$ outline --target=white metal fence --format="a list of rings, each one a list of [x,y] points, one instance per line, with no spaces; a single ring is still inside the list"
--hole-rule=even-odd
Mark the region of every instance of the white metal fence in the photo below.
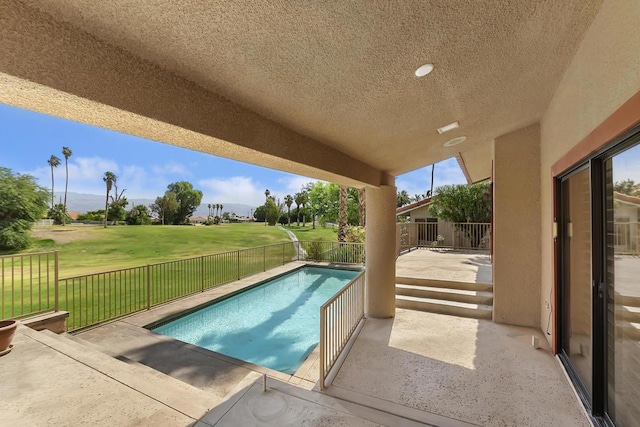
[[[325,389],[327,379],[358,325],[364,317],[365,274],[363,271],[320,308],[320,388]]]
[[[462,223],[440,222],[411,222],[409,223],[397,223],[396,244],[397,253],[407,250],[418,248],[435,248],[468,249],[487,250],[491,248],[491,223]]]

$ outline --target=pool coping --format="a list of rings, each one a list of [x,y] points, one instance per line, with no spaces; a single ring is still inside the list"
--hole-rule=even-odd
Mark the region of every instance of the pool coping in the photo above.
[[[224,361],[231,364],[295,385],[308,389],[316,388],[319,377],[319,343],[303,362],[294,374],[288,374],[238,359],[157,333],[149,329],[187,315],[199,309],[231,297],[249,289],[259,286],[272,279],[292,272],[306,266],[347,270],[354,271],[364,271],[364,266],[349,264],[320,263],[308,261],[294,261],[289,263],[222,285],[159,305],[145,311],[137,313],[89,328],[78,331],[79,337],[85,331],[98,329],[105,325],[118,322],[129,328],[135,328],[138,333],[152,334],[156,338]]]

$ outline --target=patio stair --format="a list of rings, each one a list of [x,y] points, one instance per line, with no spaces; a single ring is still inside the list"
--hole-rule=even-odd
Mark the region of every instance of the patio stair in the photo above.
[[[396,307],[401,308],[444,314],[455,316],[488,319],[492,319],[493,289],[492,283],[471,283],[404,277],[396,277]]]
[[[615,307],[617,336],[623,336],[627,339],[640,341],[640,297],[616,294],[615,299],[618,304]]]
[[[218,399],[199,389],[153,369],[128,359],[120,360],[110,356],[99,350],[93,345],[88,345],[85,340],[78,339],[66,333],[59,335],[47,330],[34,331],[24,327],[24,333],[53,349],[111,378],[136,390],[161,403],[197,420],[218,403]]]

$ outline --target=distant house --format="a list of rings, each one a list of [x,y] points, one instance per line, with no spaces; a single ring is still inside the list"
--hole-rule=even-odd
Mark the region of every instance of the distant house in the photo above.
[[[397,208],[396,212],[396,216],[408,217],[410,222],[437,222],[437,218],[429,212],[428,208],[431,203],[431,197],[429,197],[419,201]]]
[[[430,246],[434,242],[438,241],[438,235],[443,236],[448,231],[451,236],[451,227],[447,224],[443,223],[439,224],[439,219],[428,211],[433,198],[429,197],[419,201],[397,208],[395,216],[407,218],[410,223],[415,223],[419,224],[412,229],[410,239],[417,246]]]
[[[640,253],[640,197],[627,195],[619,192],[614,192],[614,245],[616,253],[621,254],[635,254]]]

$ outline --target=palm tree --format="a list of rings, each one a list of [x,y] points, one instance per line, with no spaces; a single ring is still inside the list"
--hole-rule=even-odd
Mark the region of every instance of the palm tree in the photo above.
[[[106,185],[106,196],[105,205],[104,224],[104,228],[108,227],[107,226],[108,206],[109,196],[109,192],[111,191],[113,184],[118,180],[115,174],[109,171],[104,173],[103,181],[104,181]]]
[[[266,189],[264,195],[265,193],[265,226],[267,226],[267,218],[266,211],[267,205],[266,201],[268,201],[268,199],[271,193],[270,192],[268,189]]]
[[[216,209],[215,216],[218,216],[219,218],[219,214],[220,204],[217,204],[215,205]]]
[[[64,210],[66,213],[67,209],[67,202],[68,180],[68,159],[72,154],[72,150],[67,147],[63,147],[62,152],[63,155],[65,159],[65,182],[64,205]],[[64,227],[66,220],[66,215],[64,215],[63,218],[63,224],[62,224]]]
[[[212,208],[212,204],[209,203],[208,206],[208,217],[211,217]]]
[[[220,206],[220,218],[222,218],[223,209],[223,205],[222,204],[218,205]]]
[[[306,227],[306,223],[305,210],[304,210],[306,205],[308,202],[308,195],[306,191],[302,191],[301,194],[302,194],[302,198],[301,203],[303,211],[303,227]]]
[[[46,162],[50,165],[51,169],[52,188],[51,197],[51,209],[53,209],[54,205],[54,170],[53,172],[54,167],[56,167],[60,165],[60,160],[57,156],[53,155],[51,155],[50,159]]]
[[[348,196],[347,187],[343,185],[340,185],[339,198],[339,215],[338,238],[338,242],[344,242],[346,233],[347,221],[347,198]]]
[[[285,203],[287,207],[288,217],[288,225],[290,228],[290,208],[293,203],[293,197],[290,195],[286,195],[285,198]]]
[[[299,226],[299,208],[302,204],[304,200],[304,196],[303,196],[302,192],[301,192],[294,194],[294,201],[296,204],[296,221],[298,228]]]
[[[433,195],[434,177],[435,163],[432,164],[431,177],[431,188],[428,195],[430,197],[434,196]]]
[[[366,217],[366,192],[365,187],[358,189],[358,198],[359,220],[359,226],[364,227],[366,223],[365,219]]]

